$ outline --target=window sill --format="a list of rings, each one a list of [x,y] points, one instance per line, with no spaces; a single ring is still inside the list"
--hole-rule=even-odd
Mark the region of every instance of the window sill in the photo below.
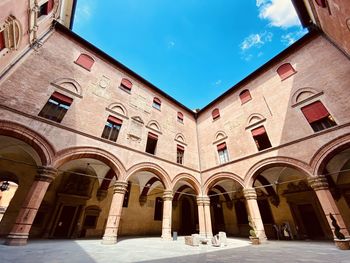
[[[76,62],[78,61],[74,61],[75,64],[88,71],[91,72],[91,67],[90,69],[86,67],[85,67],[82,65],[78,63]]]
[[[120,89],[125,92],[129,94],[131,94],[131,90],[129,90],[125,88],[124,88],[121,86],[119,86],[119,90]]]

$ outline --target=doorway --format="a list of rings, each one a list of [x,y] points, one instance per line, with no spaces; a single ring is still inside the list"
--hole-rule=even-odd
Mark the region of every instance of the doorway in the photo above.
[[[78,210],[79,206],[73,206],[63,205],[60,210],[58,219],[56,222],[55,229],[53,235],[54,238],[70,238],[72,234],[74,224],[76,220],[75,220]]]

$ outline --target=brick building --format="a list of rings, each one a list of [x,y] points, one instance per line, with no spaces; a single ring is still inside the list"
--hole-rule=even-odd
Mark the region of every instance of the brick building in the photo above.
[[[171,238],[171,231],[188,234],[197,232],[208,237],[222,230],[233,236],[248,236],[248,214],[255,221],[260,238],[282,238],[279,230],[282,225],[287,225],[292,239],[333,239],[329,214],[334,214],[344,234],[350,230],[350,114],[348,102],[350,79],[350,3],[344,0],[317,0],[293,1],[303,25],[309,28],[309,33],[198,112],[192,111],[126,67],[69,30],[74,15],[75,1],[43,0],[5,0],[0,3],[0,179],[3,187],[9,182],[13,190],[0,192],[3,217],[0,223],[0,235],[7,236],[7,245],[25,245],[29,237],[59,238],[101,237],[104,244],[116,243],[118,235],[160,235],[166,239]]]

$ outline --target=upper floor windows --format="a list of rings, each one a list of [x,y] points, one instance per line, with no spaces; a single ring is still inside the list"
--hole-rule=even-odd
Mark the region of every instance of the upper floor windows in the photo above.
[[[182,113],[180,112],[178,112],[177,115],[177,121],[181,123],[183,123],[184,119],[184,117]]]
[[[317,132],[331,127],[336,126],[336,123],[331,115],[322,103],[321,101],[317,101],[301,108],[302,112],[314,131]]]
[[[217,144],[217,148],[219,159],[220,164],[223,164],[229,161],[229,159],[227,147],[225,142],[223,143],[222,143],[218,145]]]
[[[220,112],[218,108],[215,108],[212,112],[212,116],[213,120],[215,120],[219,118],[220,118]]]
[[[77,64],[89,71],[91,71],[91,69],[95,61],[94,60],[92,57],[86,54],[80,54],[80,55],[76,61],[74,62]]]
[[[291,76],[295,74],[296,72],[292,65],[289,63],[285,63],[278,67],[277,72],[281,79],[282,80],[284,80]]]
[[[39,6],[38,14],[37,16],[38,18],[42,16],[47,15],[53,10],[54,4],[54,0],[48,0],[48,1]]]
[[[264,126],[259,126],[261,127],[256,128],[251,131],[252,133],[253,138],[257,147],[259,151],[272,147],[272,146],[269,139],[265,129]]]
[[[325,0],[315,0],[316,4],[321,7],[324,8],[328,7],[327,6],[327,1]]]
[[[121,82],[120,87],[121,89],[130,93],[133,85],[131,81],[125,78],[123,78]]]
[[[243,90],[239,95],[242,105],[243,104],[251,100],[252,98],[250,93],[249,90]]]
[[[155,154],[156,150],[157,143],[158,139],[158,136],[156,134],[149,132],[148,135],[146,147],[146,152],[151,154]]]
[[[161,108],[161,102],[159,98],[155,97],[154,96],[152,107],[157,109],[160,110]]]
[[[73,101],[73,99],[62,94],[57,92],[54,92],[49,99],[41,111],[40,110],[39,116],[55,121],[60,123],[62,120]]]
[[[118,137],[120,129],[121,129],[122,122],[123,121],[119,119],[110,115],[107,119],[107,121],[106,123],[101,137],[112,141],[116,141]]]
[[[12,50],[17,50],[19,46],[20,42],[22,38],[22,32],[21,28],[20,23],[14,16],[10,15],[6,20],[5,22],[0,24],[0,53],[4,54],[9,51]]]
[[[6,48],[5,44],[5,40],[4,31],[1,31],[0,34],[0,51],[4,49],[5,48]]]
[[[184,158],[184,154],[185,148],[181,145],[178,144],[177,147],[177,163],[179,164],[183,164]]]

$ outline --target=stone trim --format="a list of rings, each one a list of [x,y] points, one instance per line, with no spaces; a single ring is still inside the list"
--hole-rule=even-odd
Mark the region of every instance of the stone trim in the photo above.
[[[308,178],[308,182],[311,187],[314,191],[323,190],[327,190],[329,189],[329,185],[327,179],[325,175],[317,175],[319,176],[310,177]]]
[[[255,189],[253,188],[245,188],[244,190],[243,188],[243,193],[246,200],[257,200],[257,194]]]
[[[37,175],[35,176],[35,180],[38,181],[48,182],[50,183],[54,180],[57,175],[57,169],[55,169],[52,167],[44,167],[42,166],[37,168]]]
[[[173,199],[173,194],[171,190],[166,190],[165,192],[164,190],[163,197],[163,201],[172,201]]]
[[[128,184],[127,182],[120,181],[116,181],[114,185],[114,189],[113,193],[115,194],[117,193],[121,194],[125,194],[127,190]]]
[[[210,198],[207,196],[197,196],[197,205],[200,206],[210,206]]]

